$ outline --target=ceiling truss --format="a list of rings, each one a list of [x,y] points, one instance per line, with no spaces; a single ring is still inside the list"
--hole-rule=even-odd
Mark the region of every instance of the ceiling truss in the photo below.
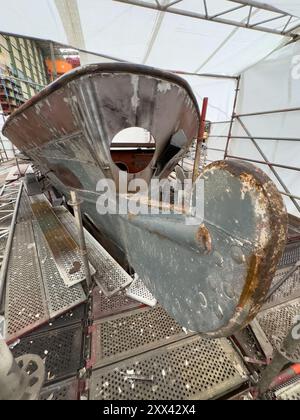
[[[209,10],[209,2],[206,0],[198,0],[203,2],[204,14],[199,13],[178,8],[179,7],[173,7],[181,4],[184,0],[171,0],[167,5],[162,4],[162,0],[155,0],[155,2],[151,2],[146,0],[114,0],[114,1],[131,5],[168,13],[184,16],[196,19],[209,21],[217,23],[229,25],[237,27],[285,36],[297,38],[300,35],[294,32],[300,28],[300,18],[298,24],[293,26],[293,22],[295,19],[293,16],[274,7],[252,1],[234,0],[228,0],[236,4],[231,9],[221,10],[216,14],[211,14]],[[272,12],[272,17],[254,23],[252,20],[254,10],[263,10]],[[249,17],[241,21],[228,18],[228,14],[245,8],[245,15]],[[278,29],[265,25],[277,21],[282,24],[282,29]]]

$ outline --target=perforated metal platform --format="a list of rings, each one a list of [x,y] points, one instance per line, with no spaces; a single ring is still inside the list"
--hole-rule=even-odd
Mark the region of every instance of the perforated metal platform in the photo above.
[[[300,260],[300,243],[296,243],[287,246],[284,253],[282,258],[277,268],[281,268],[295,264],[296,262]]]
[[[70,288],[66,286],[58,270],[54,260],[48,247],[38,223],[39,222],[33,221],[33,226],[38,252],[44,283],[46,294],[50,317],[52,319],[65,312],[71,308],[78,305],[86,300],[86,296],[81,285],[78,284]]]
[[[131,298],[140,302],[146,305],[153,307],[157,304],[157,300],[156,299],[147,288],[144,284],[142,280],[138,278],[136,278],[132,283],[128,289],[126,289],[126,295]]]
[[[56,216],[46,199],[42,196],[31,197],[31,207],[46,240],[54,259],[60,274],[64,281],[67,287],[71,287],[79,283],[83,282],[86,278],[83,259],[79,251],[78,246],[71,236]],[[92,265],[90,268],[92,275],[94,272]]]
[[[20,202],[18,211],[17,220],[18,223],[23,222],[29,221],[33,220],[34,216],[32,212],[30,202],[27,195],[25,190],[23,189]]]
[[[42,276],[39,263],[32,226],[31,222],[23,222],[16,225],[9,263],[7,277],[7,282],[5,306],[6,329],[5,338],[10,342],[36,328],[46,322],[49,318]]]
[[[72,378],[74,379],[67,380],[48,387],[42,389],[39,399],[40,400],[56,401],[57,400],[78,400],[79,389],[78,388],[79,384],[77,378]]]
[[[298,380],[290,381],[292,382],[283,387],[277,391],[275,393],[276,399],[281,400],[300,400],[300,380],[298,377]]]
[[[84,303],[80,305],[73,308],[69,311],[61,315],[54,319],[52,319],[46,324],[38,328],[38,330],[32,332],[31,335],[39,334],[43,332],[48,332],[52,330],[69,326],[76,324],[78,325],[82,325],[86,322],[87,314],[87,304]]]
[[[158,349],[94,371],[91,380],[90,399],[95,400],[170,400],[211,399],[218,398],[230,391],[235,389],[245,382],[247,378],[247,374],[241,361],[227,340],[207,340],[202,338],[194,337]]]
[[[19,357],[25,354],[37,354],[43,359],[46,367],[46,374],[45,383],[48,383],[76,376],[79,369],[83,368],[82,353],[82,328],[79,326],[73,326],[65,328],[59,329],[23,338],[17,346],[12,351],[15,358]]]
[[[287,303],[265,310],[256,317],[265,334],[272,345],[274,349],[281,345],[283,341],[287,336],[292,326],[295,322],[295,318],[300,315],[300,298]]]
[[[89,259],[96,270],[94,278],[98,285],[106,296],[108,297],[112,296],[132,283],[133,279],[129,275],[111,256],[93,237],[90,233],[85,230],[85,236]],[[55,213],[74,239],[74,240],[78,241],[78,234],[74,222],[74,217],[64,208],[60,207],[60,208],[55,209]]]
[[[263,310],[276,306],[282,303],[287,302],[296,298],[300,296],[300,267],[296,272],[287,279],[283,284],[268,300],[263,306]],[[280,280],[290,272],[291,268],[292,267],[288,267],[283,269],[278,270],[274,279],[272,283],[272,286],[277,284]]]
[[[95,363],[95,367],[103,366],[164,345],[187,337],[187,335],[179,325],[160,307],[148,308],[140,309],[105,319],[96,323],[96,332],[93,337],[93,346],[96,358]]]
[[[134,300],[126,296],[125,292],[121,291],[117,293],[110,297],[105,296],[103,292],[98,287],[93,290],[93,304],[92,315],[94,320],[98,320],[106,317],[124,312],[133,309],[143,306],[141,303]]]

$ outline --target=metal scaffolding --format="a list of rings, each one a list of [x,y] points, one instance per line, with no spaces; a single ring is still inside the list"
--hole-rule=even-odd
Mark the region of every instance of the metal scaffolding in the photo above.
[[[141,7],[158,11],[187,17],[195,19],[208,21],[242,28],[291,37],[298,37],[298,34],[294,32],[299,28],[300,24],[294,25],[294,17],[289,14],[271,6],[264,4],[257,3],[254,1],[229,0],[236,4],[236,5],[229,9],[220,7],[220,11],[217,13],[211,13],[209,7],[209,2],[206,0],[199,0],[199,3],[203,2],[204,13],[198,13],[193,11],[181,9],[173,6],[180,4],[183,0],[172,0],[167,4],[162,4],[162,0],[155,0],[155,3],[153,2],[141,0],[114,0],[114,1],[134,6]],[[270,17],[257,22],[252,21],[254,10],[264,10],[270,12]],[[246,18],[241,21],[237,19],[227,17],[227,15],[240,9],[244,9]],[[281,23],[282,29],[275,28],[277,25],[270,27],[270,22]]]
[[[291,192],[275,168],[284,169],[296,172],[300,172],[300,167],[286,165],[270,161],[258,143],[258,140],[300,142],[300,138],[274,137],[265,137],[252,135],[242,118],[248,117],[263,116],[272,114],[276,114],[294,112],[299,112],[300,108],[292,108],[272,110],[242,114],[237,114],[236,109],[240,88],[240,78],[237,79],[235,94],[232,117],[230,121],[226,121],[212,122],[212,126],[216,124],[229,124],[228,135],[212,135],[209,137],[216,139],[227,139],[225,150],[218,148],[212,148],[208,146],[208,150],[222,153],[224,151],[224,159],[236,159],[266,166],[268,166],[282,188],[281,194],[290,199],[297,210],[300,214],[300,197],[293,194]],[[234,139],[244,141],[251,141],[251,142],[262,157],[262,160],[249,158],[231,154],[229,152],[230,141]],[[232,135],[233,127],[235,122],[241,126],[245,134],[244,136],[236,136]]]

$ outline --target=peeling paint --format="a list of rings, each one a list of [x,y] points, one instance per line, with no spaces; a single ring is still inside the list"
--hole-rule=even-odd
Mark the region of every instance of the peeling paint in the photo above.
[[[136,112],[140,102],[138,93],[139,85],[139,76],[137,75],[132,75],[131,78],[131,82],[133,86],[134,92],[131,101],[132,107],[134,111],[135,112]]]
[[[161,81],[160,83],[159,81],[157,88],[160,93],[166,93],[172,89],[172,87],[171,83],[165,81]]]

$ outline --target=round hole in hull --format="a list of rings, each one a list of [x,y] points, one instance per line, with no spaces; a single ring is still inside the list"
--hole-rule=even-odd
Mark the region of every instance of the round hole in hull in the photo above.
[[[148,130],[138,127],[132,127],[120,131],[114,138],[110,147],[111,157],[113,161],[120,170],[132,174],[138,173],[146,169],[151,163],[155,154],[156,146],[155,140]]]

